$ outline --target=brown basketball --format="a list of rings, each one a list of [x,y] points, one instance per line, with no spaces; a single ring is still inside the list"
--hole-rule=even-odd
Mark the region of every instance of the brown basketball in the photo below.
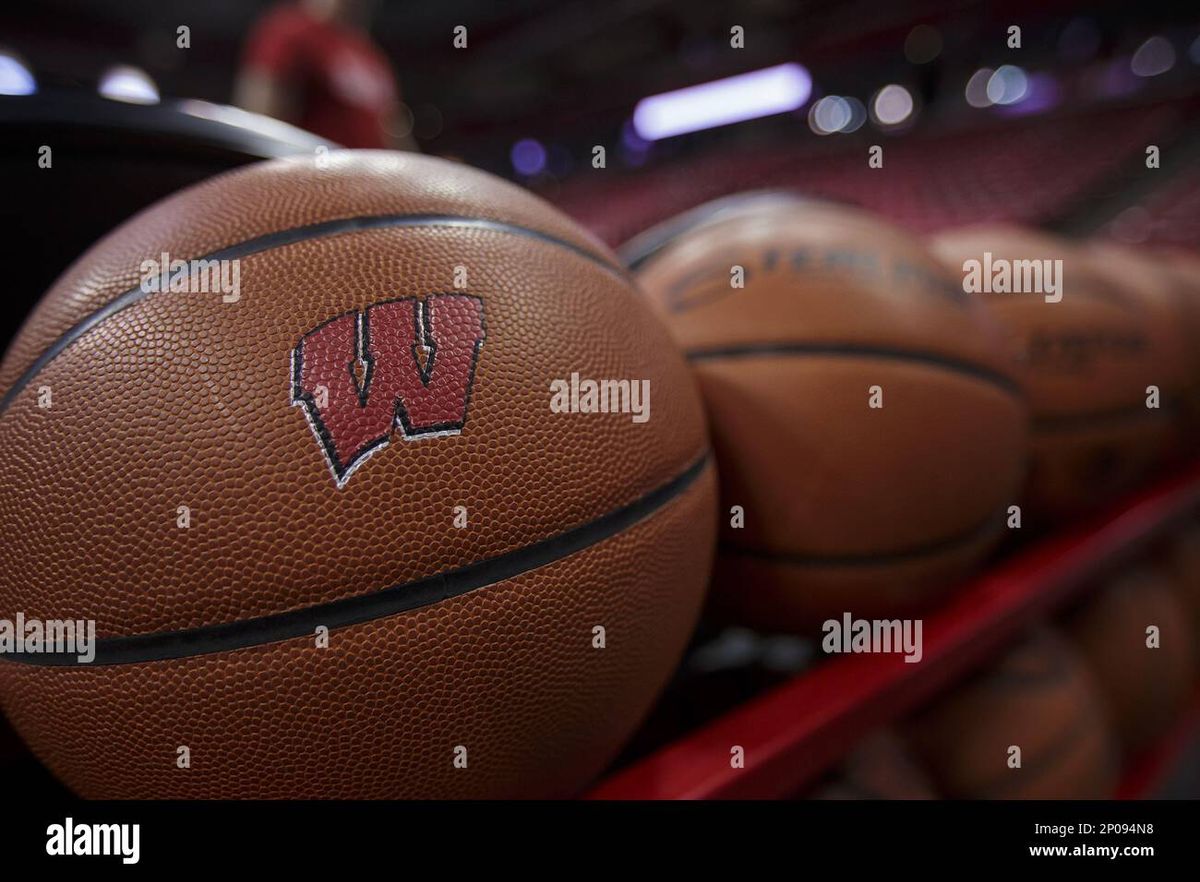
[[[834,800],[933,800],[937,795],[926,773],[897,734],[889,730],[883,730],[866,737],[840,765],[831,780],[814,791],[810,798]]]
[[[926,607],[988,550],[1004,530],[1004,507],[1016,501],[1026,450],[1026,409],[998,331],[918,242],[896,228],[854,209],[813,202],[755,199],[739,208],[728,203],[649,251],[638,265],[638,279],[666,319],[700,379],[720,467],[722,535],[712,602],[722,614],[763,628],[803,630],[846,611],[865,616],[902,614]],[[735,506],[745,515],[737,527]]]
[[[1185,609],[1162,575],[1146,567],[1120,577],[1078,611],[1068,624],[1068,632],[1094,672],[1125,750],[1132,752],[1148,747],[1167,730],[1191,696],[1196,663],[1194,638]],[[1158,628],[1157,647],[1148,646],[1150,626]]]
[[[570,794],[601,770],[646,711],[679,657],[700,608],[713,546],[715,482],[699,398],[686,364],[610,252],[541,200],[486,174],[437,160],[393,153],[345,152],[321,162],[272,162],[218,177],[160,203],[109,235],[67,271],[34,312],[0,367],[0,529],[0,616],[95,620],[100,641],[94,663],[30,653],[0,661],[3,707],[39,757],[77,792],[90,797],[514,797]],[[241,261],[237,296],[175,290],[142,278],[163,255]],[[552,409],[552,395],[573,377],[613,381],[605,413],[585,386],[571,407]],[[632,400],[644,380],[652,410]]]
[[[917,716],[908,727],[911,743],[944,794],[953,798],[1010,799],[1098,799],[1112,797],[1118,777],[1118,747],[1095,683],[1084,662],[1057,633],[1040,629],[992,666]],[[1014,747],[1019,749],[1019,767],[1015,767]]]
[[[1088,243],[1085,254],[1097,271],[1127,290],[1139,303],[1156,330],[1153,355],[1158,361],[1162,378],[1159,383],[1161,398],[1160,404],[1173,418],[1172,452],[1190,456],[1195,438],[1200,432],[1200,300],[1181,274],[1173,270],[1171,264],[1151,252],[1102,241]]]
[[[1180,280],[1190,293],[1193,298],[1200,302],[1200,252],[1193,250],[1174,248],[1165,248],[1145,252],[1146,254],[1165,270]]]
[[[1145,308],[1144,299],[1101,273],[1076,245],[1048,234],[1014,227],[975,227],[943,233],[932,240],[934,250],[945,260],[949,269],[962,274],[967,261],[1001,260],[1006,261],[1062,261],[1061,300],[1048,302],[1046,293],[982,293],[977,296],[1007,328],[1022,359],[1033,419],[1032,463],[1025,499],[1035,518],[1045,521],[1083,513],[1136,484],[1160,461],[1173,435],[1175,412],[1169,405],[1179,391],[1181,380],[1172,330],[1161,321],[1161,314]],[[1154,410],[1147,406],[1147,387],[1153,384],[1162,388],[1167,405]]]

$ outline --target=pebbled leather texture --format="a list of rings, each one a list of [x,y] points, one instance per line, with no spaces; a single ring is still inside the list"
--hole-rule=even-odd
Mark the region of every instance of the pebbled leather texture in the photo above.
[[[489,175],[447,162],[404,154],[348,151],[330,154],[326,169],[304,160],[274,161],[223,175],[162,201],[106,237],[63,275],[30,318],[0,366],[0,394],[6,394],[57,338],[137,285],[141,260],[196,258],[271,234],[282,236],[240,258],[240,298],[229,304],[213,293],[154,292],[80,332],[17,393],[0,416],[0,526],[0,617],[93,618],[102,639],[216,626],[357,598],[522,550],[591,524],[669,484],[703,456],[708,445],[700,400],[687,366],[606,248],[544,202]],[[645,712],[682,650],[702,602],[714,533],[712,465],[626,530],[524,574],[425,607],[334,631],[330,650],[314,649],[309,638],[162,662],[67,669],[0,661],[0,695],[15,726],[52,770],[87,796],[532,796],[570,793],[598,771]],[[436,294],[479,298],[485,325],[462,427],[405,438],[398,428],[339,487],[305,408],[294,402],[293,350],[318,325],[387,301],[420,299],[437,331]],[[550,383],[572,375],[650,381],[651,417],[643,424],[622,413],[552,413]],[[350,224],[288,240],[284,232],[351,218],[407,217],[401,225]],[[461,370],[473,347],[441,345],[432,371]],[[175,769],[175,748],[184,743],[194,751],[190,773]],[[451,747],[468,746],[469,770],[451,768]],[[591,649],[596,625],[607,628],[608,649]],[[441,316],[465,321],[461,298]],[[52,389],[52,407],[37,407],[42,386]],[[178,528],[179,506],[190,511],[190,527]],[[454,526],[458,506],[465,508],[467,527]]]
[[[1067,633],[1094,674],[1126,753],[1135,754],[1162,737],[1184,710],[1193,691],[1196,668],[1196,648],[1186,608],[1163,575],[1151,569],[1138,569],[1120,576],[1091,599],[1067,622]],[[1159,629],[1159,647],[1147,647],[1147,628],[1152,625]]]

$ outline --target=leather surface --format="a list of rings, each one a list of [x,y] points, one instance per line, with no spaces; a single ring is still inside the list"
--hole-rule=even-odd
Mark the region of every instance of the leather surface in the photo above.
[[[596,546],[517,578],[410,612],[335,631],[326,650],[306,638],[187,659],[87,668],[48,668],[0,663],[0,684],[11,721],[45,764],[81,795],[91,798],[500,798],[569,796],[599,773],[644,714],[674,667],[695,621],[710,560],[714,490],[711,465],[701,480],[655,516]],[[176,768],[177,748],[191,748],[191,769]],[[454,749],[461,744],[467,750],[467,768],[454,768]],[[606,629],[607,648],[593,649],[594,626]]]
[[[0,611],[23,609],[29,616],[94,617],[102,635],[130,634],[193,627],[321,603],[407,581],[516,549],[625,505],[684,470],[704,450],[703,418],[690,376],[666,335],[619,276],[556,246],[521,236],[484,230],[422,228],[357,232],[278,247],[242,260],[240,302],[197,293],[151,295],[99,325],[40,372],[34,385],[52,388],[53,408],[39,409],[31,387],[0,418],[0,444],[9,452],[0,470],[0,518],[14,529],[0,551]],[[450,290],[458,265],[468,268],[468,289],[483,296],[488,336],[481,347],[466,428],[456,436],[394,442],[367,460],[339,492],[301,408],[291,403],[291,352],[302,336],[329,319],[377,302]],[[324,205],[310,194],[313,174],[346,180],[334,203],[359,196],[361,211],[424,212],[438,204],[411,198],[413,181],[438,194],[430,179],[466,175],[463,190],[480,175],[446,163],[406,170],[413,158],[366,153],[347,168],[317,172],[294,162],[269,163],[204,184],[151,210],[173,222],[160,228],[141,215],[80,260],[85,266],[114,267],[143,231],[191,230],[186,217],[271,217],[269,205],[297,201],[291,224],[313,219],[297,212]],[[650,379],[651,421],[637,425],[625,414],[551,414],[549,383],[577,371],[584,376]],[[76,316],[91,300],[65,282],[51,291],[4,361],[18,364],[30,338],[71,308]],[[509,186],[485,176],[477,197],[480,216],[507,199]],[[142,246],[144,253],[192,256],[186,245],[160,239]],[[191,508],[192,527],[178,530],[175,513],[181,504]],[[453,507],[467,508],[468,529],[454,527]],[[249,235],[242,221],[230,221],[229,237]],[[548,221],[566,222],[552,209],[536,202]],[[393,177],[376,175],[381,162]]]
[[[943,794],[951,798],[1024,799],[1100,799],[1112,797],[1118,777],[1118,747],[1095,682],[1082,659],[1059,634],[1044,628],[1005,654],[999,661],[918,715],[906,728],[910,741]],[[1014,745],[1021,748],[1021,768],[1008,768],[1009,748]]]
[[[279,243],[241,258],[239,301],[205,293],[154,292],[97,323],[46,364],[0,416],[0,526],[0,617],[94,618],[101,638],[219,625],[359,597],[528,548],[627,506],[686,471],[708,448],[702,410],[689,369],[608,251],[547,204],[491,176],[449,163],[403,153],[334,153],[323,170],[306,161],[275,161],[224,175],[161,202],[110,235],[65,273],[31,317],[0,368],[2,394],[60,334],[135,285],[144,258],[194,258],[268,234],[338,219],[395,215],[457,215],[521,227],[424,225],[340,229]],[[89,795],[298,795],[335,790],[340,795],[532,794],[579,785],[628,733],[666,677],[689,632],[703,593],[712,539],[711,466],[687,496],[650,515],[636,550],[624,540],[561,561],[485,595],[335,633],[343,651],[319,657],[300,642],[185,661],[81,670],[35,670],[3,662],[5,705],[30,744],[68,783]],[[398,428],[339,487],[304,408],[294,403],[293,351],[305,335],[340,316],[412,297],[421,301],[434,325],[452,315],[432,300],[452,293],[480,299],[485,327],[461,431],[404,438]],[[637,424],[625,413],[552,413],[550,383],[571,376],[650,381],[651,419]],[[503,762],[484,775],[452,779],[412,771],[454,731]],[[175,740],[207,749],[208,769],[191,779],[151,772]],[[473,350],[442,339],[429,383],[462,366]],[[590,654],[590,628],[613,623],[610,650]],[[50,410],[36,407],[42,385],[54,392]],[[316,783],[344,767],[353,781]],[[384,345],[384,324],[372,323],[371,344]],[[190,508],[190,527],[177,527],[178,506]],[[377,358],[372,383],[384,384],[384,364]],[[454,526],[457,506],[466,509],[467,527]]]
[[[916,240],[855,210],[816,202],[732,210],[683,233],[644,262],[638,279],[667,321],[700,379],[720,467],[722,540],[713,607],[730,617],[760,626],[802,630],[846,610],[886,614],[924,607],[994,544],[1004,507],[1013,502],[1022,479],[1027,441],[1027,411],[1001,334]],[[729,510],[736,504],[745,509],[745,527],[730,527]],[[883,387],[883,408],[868,408],[869,388]],[[730,287],[732,266],[745,268],[745,288]]]
[[[789,558],[773,553],[747,553],[728,546],[721,547],[714,566],[714,586],[725,586],[710,593],[709,606],[715,614],[756,628],[816,634],[821,622],[846,610],[858,617],[881,618],[918,615],[927,611],[953,591],[956,579],[966,573],[999,542],[1006,526],[998,521],[970,537],[928,550],[900,556],[861,557],[828,562],[806,557]]]
[[[1192,696],[1196,666],[1196,648],[1186,609],[1162,576],[1145,568],[1124,575],[1093,598],[1070,620],[1068,632],[1094,673],[1119,736],[1128,753],[1150,745],[1167,730]],[[1146,647],[1148,626],[1159,627],[1161,644],[1158,648]]]
[[[1174,436],[1179,397],[1185,378],[1176,326],[1166,320],[1163,310],[1146,308],[1146,298],[1105,273],[1075,245],[1045,233],[1005,226],[980,226],[943,233],[930,240],[932,249],[960,274],[964,259],[982,259],[984,252],[1009,260],[1051,259],[1063,261],[1063,300],[1049,303],[1041,295],[981,294],[976,296],[1007,330],[1022,363],[1032,414],[1032,463],[1024,500],[1034,517],[1048,520],[1079,514],[1136,485],[1169,448]],[[1148,384],[1162,389],[1164,406],[1156,411],[1145,406]]]
[[[1172,453],[1188,455],[1195,439],[1200,432],[1200,297],[1185,274],[1169,261],[1148,251],[1104,242],[1090,243],[1084,254],[1097,271],[1106,275],[1138,299],[1144,311],[1159,330],[1156,337],[1154,355],[1164,376],[1159,384],[1165,394],[1175,397],[1177,427]]]
[[[850,752],[831,781],[812,794],[812,798],[825,799],[882,800],[926,800],[938,798],[932,783],[897,733],[890,730],[882,730],[867,736]]]

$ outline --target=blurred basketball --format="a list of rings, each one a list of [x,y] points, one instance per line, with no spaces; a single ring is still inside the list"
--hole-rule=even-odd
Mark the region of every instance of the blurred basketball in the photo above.
[[[848,756],[830,781],[813,792],[810,798],[846,800],[921,800],[936,799],[937,795],[926,773],[915,759],[901,738],[889,729],[868,735]]]
[[[1098,799],[1112,796],[1118,777],[1118,747],[1095,683],[1081,657],[1056,633],[1043,628],[1006,653],[1001,660],[917,716],[906,730],[918,757],[924,761],[941,793],[952,798],[1009,799]]]
[[[1195,669],[1195,645],[1186,610],[1162,576],[1150,568],[1142,568],[1120,577],[1084,605],[1067,623],[1068,632],[1094,673],[1125,749],[1131,753],[1146,747],[1165,732],[1184,707],[1191,693]],[[1151,627],[1158,629],[1157,638],[1147,634]]]
[[[977,297],[1008,330],[1022,363],[1032,414],[1032,461],[1025,499],[1036,518],[1047,520],[1081,513],[1136,485],[1162,458],[1174,434],[1174,411],[1168,406],[1149,408],[1147,386],[1159,386],[1168,404],[1179,393],[1181,378],[1176,331],[1164,321],[1163,313],[1147,309],[1144,299],[1098,271],[1077,246],[1046,233],[1008,226],[981,226],[947,232],[932,238],[933,249],[953,272],[963,273],[968,264],[1016,268],[1024,278],[1024,267],[1062,267],[1060,292],[984,293]]]
[[[1161,407],[1177,415],[1172,451],[1181,455],[1192,453],[1192,442],[1200,432],[1200,299],[1182,275],[1171,268],[1170,264],[1148,251],[1096,240],[1084,250],[1097,271],[1124,288],[1139,301],[1147,317],[1156,329],[1153,355],[1158,361],[1162,379],[1158,382],[1162,395]]]
[[[1026,409],[1001,337],[982,310],[911,236],[866,213],[841,205],[754,196],[741,203],[727,201],[644,248],[637,270],[640,282],[669,325],[699,377],[720,468],[722,532],[712,602],[719,614],[765,629],[805,629],[843,610],[866,616],[903,614],[926,607],[987,552],[1005,529],[1004,514],[1021,484],[1027,440]]]
[[[410,154],[346,151],[314,161],[276,161],[221,175],[153,206],[108,236],[69,269],[42,301],[0,365],[0,528],[5,534],[0,614],[95,620],[99,641],[94,662],[29,654],[0,662],[4,707],[21,735],[59,778],[87,797],[507,797],[568,795],[599,772],[645,714],[679,658],[700,610],[714,543],[714,478],[699,395],[687,366],[610,251],[535,196],[480,171]],[[237,291],[192,288],[201,273],[232,261],[240,269]],[[212,263],[144,275],[160,255]],[[580,403],[600,378],[614,391],[602,410]],[[190,769],[176,767],[181,745],[190,752]]]
[[[1165,271],[1169,272],[1182,282],[1187,289],[1196,300],[1200,300],[1200,253],[1195,251],[1177,248],[1155,249],[1147,253],[1148,257],[1158,262]]]

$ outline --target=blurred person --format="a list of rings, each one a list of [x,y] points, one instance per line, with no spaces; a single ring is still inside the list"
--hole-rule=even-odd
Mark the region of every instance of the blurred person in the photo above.
[[[247,40],[235,89],[235,103],[247,109],[285,121],[350,148],[418,149],[411,132],[411,116],[401,103],[398,86],[389,61],[367,32],[375,0],[289,0],[270,9],[258,22]]]

